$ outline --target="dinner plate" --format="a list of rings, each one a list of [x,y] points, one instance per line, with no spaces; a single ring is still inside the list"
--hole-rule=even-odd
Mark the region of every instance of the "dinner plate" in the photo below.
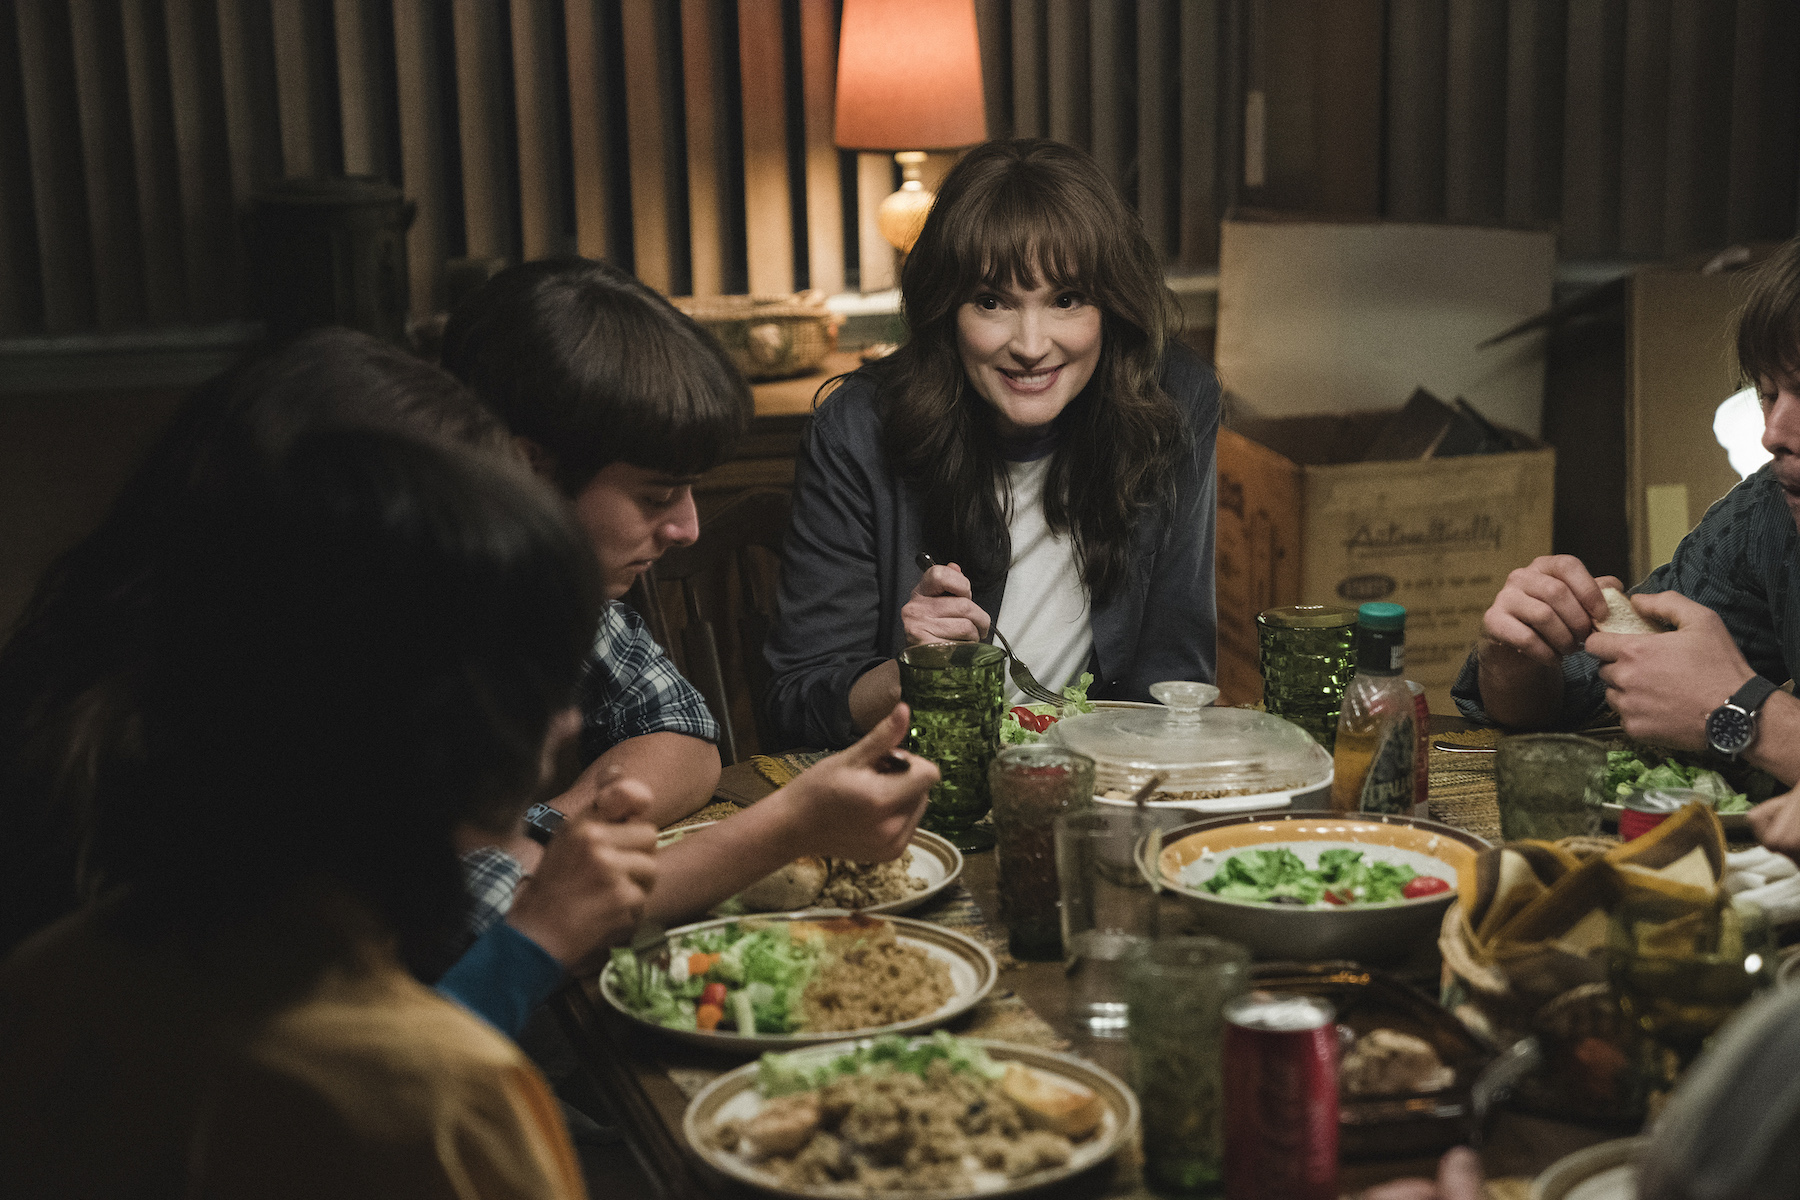
[[[909,844],[913,854],[908,873],[927,882],[925,889],[908,895],[900,899],[866,907],[861,912],[891,915],[909,912],[930,901],[957,881],[964,867],[963,855],[956,846],[939,835],[923,829],[916,829]],[[659,848],[678,840],[687,833],[711,825],[715,822],[699,822],[664,831],[658,838]],[[818,912],[824,909],[810,909],[803,911]]]
[[[1739,834],[1748,835],[1750,830],[1748,822],[1748,813],[1731,813],[1729,814],[1717,814],[1724,830],[1727,835]],[[1604,821],[1616,826],[1623,811],[1623,805],[1602,802],[1601,807]]]
[[[881,917],[895,926],[899,943],[914,946],[949,966],[953,995],[937,1010],[906,1021],[862,1029],[813,1033],[758,1034],[746,1037],[727,1030],[706,1031],[668,1028],[638,1015],[626,1006],[617,986],[617,964],[609,962],[599,978],[600,993],[609,1005],[636,1023],[691,1044],[724,1053],[759,1053],[769,1050],[785,1050],[867,1036],[924,1032],[955,1019],[983,999],[995,984],[999,967],[992,953],[974,939],[945,927],[904,917]],[[817,910],[805,913],[765,914],[712,919],[677,928],[666,935],[663,947],[687,935],[736,922],[788,922],[851,915],[842,911]],[[658,954],[662,946],[648,952]]]
[[[1646,1139],[1640,1138],[1624,1138],[1601,1143],[1570,1154],[1553,1164],[1533,1180],[1530,1192],[1531,1200],[1632,1200],[1637,1195],[1635,1158]]]
[[[1140,1111],[1133,1091],[1109,1072],[1074,1056],[1020,1045],[972,1038],[963,1040],[982,1047],[995,1062],[1015,1062],[1094,1090],[1103,1100],[1106,1112],[1098,1132],[1076,1147],[1070,1163],[1008,1181],[996,1173],[972,1187],[958,1190],[911,1190],[879,1193],[900,1200],[956,1200],[973,1195],[998,1196],[1021,1193],[1070,1178],[1106,1161],[1135,1136]],[[714,1169],[769,1194],[801,1200],[833,1200],[840,1197],[863,1197],[869,1193],[852,1184],[794,1188],[786,1186],[745,1156],[716,1146],[709,1135],[723,1120],[754,1116],[766,1102],[756,1091],[758,1064],[748,1064],[719,1077],[697,1094],[687,1107],[683,1125],[688,1142]],[[805,1051],[825,1061],[851,1051],[857,1043],[842,1043]]]

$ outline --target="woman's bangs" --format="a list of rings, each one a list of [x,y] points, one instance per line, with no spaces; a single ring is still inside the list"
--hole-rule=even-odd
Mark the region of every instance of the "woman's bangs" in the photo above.
[[[1023,195],[1023,189],[1010,189],[978,215],[965,232],[968,240],[959,260],[979,265],[979,275],[967,290],[1017,288],[1028,292],[1046,283],[1054,289],[1091,290],[1100,252],[1093,232],[1067,210]]]

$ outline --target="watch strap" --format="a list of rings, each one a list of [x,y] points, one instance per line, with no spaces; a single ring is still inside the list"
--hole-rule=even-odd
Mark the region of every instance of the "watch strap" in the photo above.
[[[1779,690],[1779,686],[1761,675],[1755,675],[1732,695],[1728,703],[1750,714],[1756,714],[1760,708],[1775,691]]]

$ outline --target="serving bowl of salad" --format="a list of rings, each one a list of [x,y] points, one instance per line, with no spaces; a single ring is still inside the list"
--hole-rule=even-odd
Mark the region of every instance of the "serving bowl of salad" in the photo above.
[[[1447,825],[1407,816],[1372,814],[1287,813],[1213,817],[1168,832],[1158,845],[1147,842],[1139,865],[1147,878],[1183,900],[1206,930],[1245,945],[1256,959],[1311,960],[1341,958],[1373,963],[1396,963],[1432,940],[1463,879],[1472,877],[1476,854],[1488,845],[1484,839]]]

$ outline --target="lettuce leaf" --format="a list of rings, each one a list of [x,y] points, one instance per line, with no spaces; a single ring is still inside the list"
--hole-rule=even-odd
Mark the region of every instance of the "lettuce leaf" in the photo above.
[[[898,1070],[924,1077],[931,1063],[943,1060],[953,1072],[974,1074],[987,1079],[999,1079],[1005,1070],[993,1061],[982,1048],[940,1030],[927,1039],[915,1041],[898,1035],[889,1035],[858,1046],[844,1054],[823,1060],[814,1052],[765,1053],[759,1061],[758,1088],[768,1098],[821,1088],[833,1080],[876,1070]]]

